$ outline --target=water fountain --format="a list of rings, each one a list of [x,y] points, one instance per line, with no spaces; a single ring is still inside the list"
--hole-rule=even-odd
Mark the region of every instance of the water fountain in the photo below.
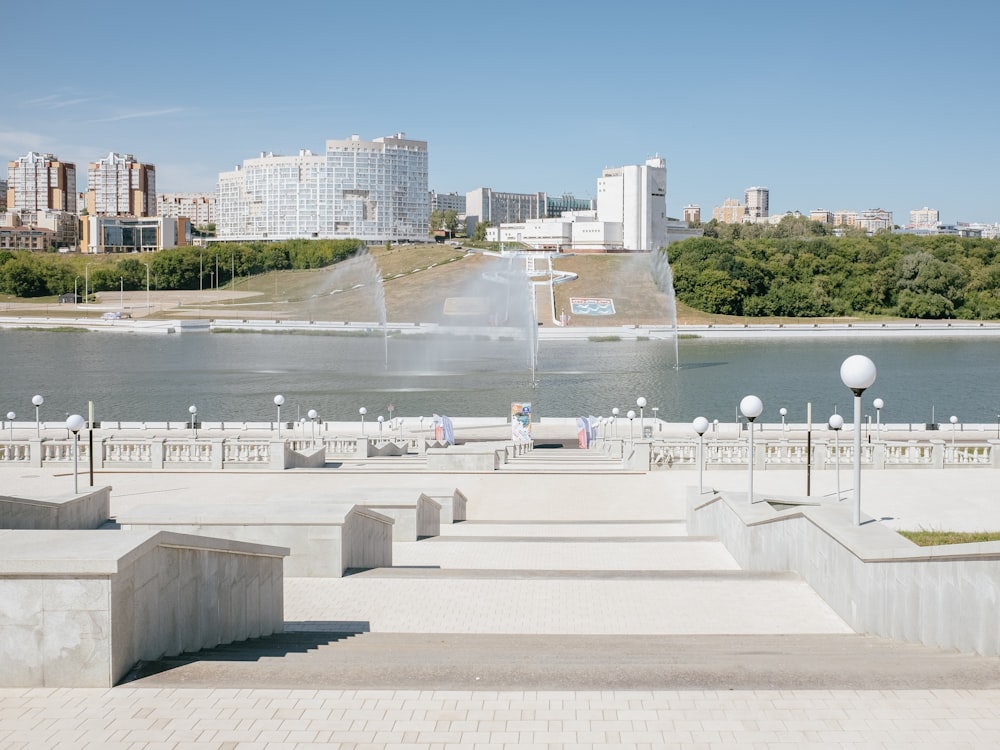
[[[650,271],[657,288],[667,296],[667,309],[671,326],[673,330],[674,348],[674,369],[680,369],[679,355],[677,310],[672,272],[666,248],[651,253],[651,266]]]

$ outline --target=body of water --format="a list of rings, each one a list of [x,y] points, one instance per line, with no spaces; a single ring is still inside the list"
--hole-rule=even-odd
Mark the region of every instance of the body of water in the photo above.
[[[787,408],[789,422],[805,422],[807,403],[812,403],[814,422],[824,422],[832,412],[852,413],[852,395],[839,379],[839,366],[848,355],[867,354],[879,368],[877,382],[864,395],[865,411],[874,417],[873,398],[884,399],[883,423],[946,423],[952,414],[964,423],[991,423],[1000,419],[1000,340],[986,337],[953,340],[841,339],[738,341],[680,340],[680,369],[675,369],[674,341],[541,341],[538,346],[534,386],[526,342],[398,337],[385,342],[379,337],[207,333],[154,335],[4,330],[0,332],[0,415],[14,410],[19,420],[33,420],[32,395],[43,394],[42,421],[63,420],[67,412],[86,414],[88,401],[94,401],[97,420],[185,421],[193,403],[202,421],[265,421],[275,418],[274,394],[286,396],[282,417],[290,421],[315,408],[325,420],[357,420],[360,406],[366,406],[370,421],[394,408],[394,416],[505,416],[512,402],[531,401],[537,417],[607,416],[613,406],[627,413],[640,395],[647,399],[646,415],[683,423],[699,415],[733,423],[742,396],[755,393],[764,403],[763,421],[780,422],[779,408]]]

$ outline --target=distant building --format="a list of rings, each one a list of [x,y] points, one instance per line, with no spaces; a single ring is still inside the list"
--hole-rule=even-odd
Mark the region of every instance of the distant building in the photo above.
[[[864,210],[857,221],[857,225],[868,233],[873,233],[882,230],[891,230],[893,226],[892,212],[878,208]]]
[[[545,216],[552,218],[561,216],[564,212],[592,211],[596,209],[596,201],[592,199],[584,199],[576,198],[571,194],[565,193],[558,197],[545,196]]]
[[[153,252],[161,249],[187,245],[191,244],[190,222],[186,218],[148,217],[128,217],[88,216],[83,218],[83,228],[81,246],[83,252],[94,254],[111,253],[130,253]]]
[[[28,210],[33,211],[49,209],[77,214],[76,164],[60,162],[54,155],[29,152],[27,155],[9,163],[7,173],[7,210],[12,211]]]
[[[689,225],[696,224],[700,224],[701,220],[701,210],[699,205],[689,204],[683,208],[683,221],[687,222]]]
[[[910,211],[910,222],[907,228],[920,229],[929,229],[937,226],[940,222],[940,216],[938,210],[925,207],[924,208]]]
[[[216,198],[214,193],[161,193],[157,195],[156,208],[156,216],[175,219],[182,217],[188,218],[195,227],[203,226],[215,223]]]
[[[36,227],[12,226],[0,226],[0,250],[24,250],[38,252],[46,252],[55,246],[54,239],[54,233],[50,230]]]
[[[858,216],[855,211],[840,210],[833,213],[833,223],[835,227],[853,227],[858,225]]]
[[[122,155],[112,152],[106,157],[89,164],[87,176],[87,193],[86,206],[89,216],[133,216],[138,217],[157,216],[155,166],[138,162],[130,153]]]
[[[745,212],[744,206],[740,203],[738,199],[728,198],[724,200],[722,207],[713,207],[712,217],[716,222],[729,224],[742,223],[744,218]]]
[[[324,155],[305,150],[294,156],[278,156],[269,153],[247,160],[233,171],[218,174],[216,235],[219,241],[244,241],[306,239],[358,239],[373,245],[391,241],[421,241],[427,238],[429,215],[427,142],[407,139],[403,132],[365,142],[356,135],[344,140],[328,140]]]
[[[758,221],[769,217],[769,190],[765,187],[754,186],[746,189],[745,196],[744,221],[754,223]]]
[[[478,223],[488,222],[495,227],[505,223],[516,223],[544,217],[546,213],[546,195],[542,192],[526,194],[500,192],[484,187],[466,193],[466,218],[467,232],[472,235]]]
[[[834,213],[823,209],[815,209],[810,212],[810,219],[825,225],[833,225],[834,221]]]
[[[454,192],[446,194],[440,194],[430,190],[429,195],[429,203],[430,213],[437,211],[453,211],[458,215],[464,216],[466,213],[466,196]]]
[[[593,252],[650,251],[665,247],[668,241],[665,204],[666,168],[663,158],[655,157],[642,164],[603,170],[598,182],[596,206],[593,210],[565,211],[558,217],[536,217],[517,222],[503,222],[487,230],[487,240],[520,243],[537,250],[554,251]]]
[[[0,213],[6,212],[7,208],[7,203],[8,199],[7,194],[7,180],[0,178]]]

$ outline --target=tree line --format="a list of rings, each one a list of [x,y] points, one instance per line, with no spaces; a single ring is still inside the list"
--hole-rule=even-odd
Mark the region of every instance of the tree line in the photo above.
[[[707,313],[756,317],[887,316],[927,319],[1000,319],[1000,240],[964,238],[953,235],[924,236],[884,233],[838,237],[810,232],[789,236],[760,236],[747,239],[722,236],[691,238],[669,245],[669,257],[677,300]]]
[[[27,251],[0,251],[0,293],[28,298],[77,292],[83,294],[86,287],[91,292],[146,289],[147,265],[151,289],[165,290],[206,288],[213,284],[224,285],[232,279],[279,270],[299,270],[325,267],[349,258],[365,247],[359,240],[293,240],[277,243],[213,244],[206,248],[186,246],[141,255],[131,254],[116,259],[112,256],[38,254]]]

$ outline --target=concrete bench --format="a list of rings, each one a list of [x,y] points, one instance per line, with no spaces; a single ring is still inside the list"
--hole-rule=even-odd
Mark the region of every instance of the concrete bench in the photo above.
[[[463,472],[493,472],[500,468],[501,462],[498,452],[502,453],[504,444],[483,443],[459,446],[451,446],[447,448],[427,448],[427,471],[438,473]]]
[[[416,541],[420,539],[440,535],[441,513],[441,506],[437,501],[414,490],[391,488],[360,488],[355,490],[335,493],[331,499],[339,503],[351,503],[364,507],[393,519],[392,541]]]
[[[348,568],[363,569],[392,566],[393,519],[368,508],[345,503],[296,498],[278,502],[215,506],[138,506],[122,513],[116,519],[122,528],[166,530],[285,546],[292,552],[285,562],[284,575],[290,577],[341,577]]]
[[[428,488],[422,490],[421,495],[436,501],[441,507],[440,520],[442,524],[449,524],[466,520],[467,497],[458,488]]]
[[[279,632],[283,629],[282,560],[288,549],[257,544],[165,532],[97,530],[3,530],[0,539],[0,687],[112,687],[137,663]]]
[[[30,529],[67,530],[96,529],[108,520],[110,513],[110,487],[104,487],[83,494],[73,495],[68,497],[45,500],[6,496],[0,496],[0,529]]]

